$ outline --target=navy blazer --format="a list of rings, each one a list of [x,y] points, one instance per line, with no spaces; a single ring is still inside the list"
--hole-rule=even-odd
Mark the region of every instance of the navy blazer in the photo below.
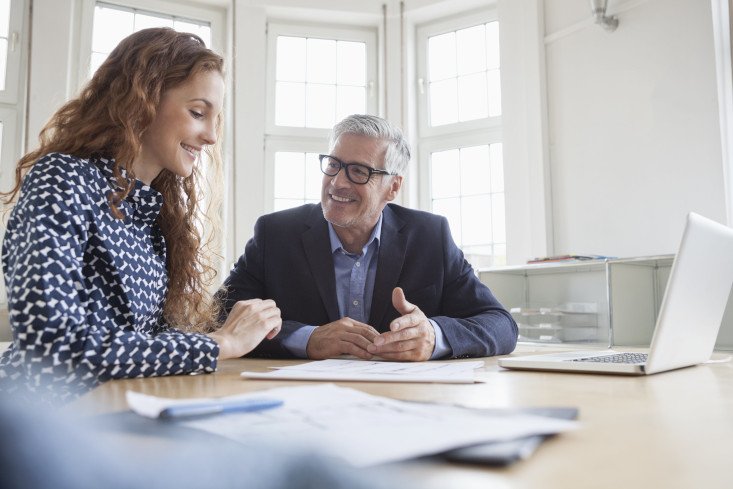
[[[398,286],[403,288],[407,300],[417,306],[440,326],[455,358],[488,356],[510,353],[515,348],[518,332],[516,323],[484,284],[480,282],[451,237],[447,220],[441,216],[389,204],[383,209],[383,220],[369,324],[382,333],[388,331],[390,322],[400,315],[392,305],[392,290]],[[264,340],[251,354],[255,356],[280,357],[285,358],[293,356],[280,342],[303,325],[319,326],[339,319],[334,269],[327,224],[320,205],[308,204],[299,207],[263,216],[256,221],[254,237],[247,243],[244,254],[238,260],[220,292],[226,314],[230,311],[236,301],[254,298],[273,299],[282,312],[283,328],[274,340]]]

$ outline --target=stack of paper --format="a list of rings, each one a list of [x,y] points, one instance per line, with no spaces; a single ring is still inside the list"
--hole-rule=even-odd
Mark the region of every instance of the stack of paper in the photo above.
[[[264,397],[283,401],[282,406],[260,411],[237,413],[205,417],[181,423],[186,426],[217,434],[246,444],[257,445],[264,441],[307,450],[316,450],[339,457],[356,466],[367,466],[438,453],[458,447],[487,442],[514,439],[535,434],[553,434],[572,429],[576,426],[575,422],[530,415],[489,415],[479,410],[432,404],[405,402],[367,394],[356,390],[328,384],[309,386],[287,387],[234,396],[240,402],[246,398],[260,399]],[[165,399],[128,392],[128,403],[135,412],[151,414],[165,409],[166,403],[196,403],[195,399],[181,400]],[[217,402],[226,403],[231,398],[220,398]]]
[[[264,373],[246,371],[241,373],[242,377],[252,379],[355,381],[399,382],[475,383],[474,371],[484,366],[483,361],[458,362],[419,362],[415,363],[376,361],[329,359],[330,360],[315,361],[297,365],[281,367],[273,367],[273,371]]]

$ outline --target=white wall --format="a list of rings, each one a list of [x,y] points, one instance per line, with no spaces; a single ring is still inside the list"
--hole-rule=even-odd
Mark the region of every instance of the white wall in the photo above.
[[[624,256],[670,253],[676,248],[685,212],[694,210],[722,222],[726,216],[718,118],[710,0],[610,0],[609,10],[620,15],[620,27],[611,34],[592,24],[587,0],[497,0],[502,30],[503,103],[507,190],[507,229],[510,263],[520,263],[534,256],[549,253],[599,253]],[[357,0],[230,0],[228,17],[234,26],[234,70],[232,155],[234,172],[231,179],[233,202],[228,215],[228,258],[236,258],[251,235],[253,222],[263,212],[265,51],[265,26],[269,17],[375,26],[384,40],[380,3]],[[80,33],[80,4],[93,0],[35,0],[28,133],[33,142],[41,125],[65,97],[76,92],[75,66]],[[388,106],[381,108],[389,118],[397,118],[406,103],[408,118],[415,114],[410,102],[398,92],[398,0],[387,0],[388,79],[381,82],[390,89]],[[410,39],[415,26],[459,9],[465,11],[485,5],[485,0],[408,0],[405,4],[408,67],[414,52]],[[404,123],[409,134],[414,125],[408,120]],[[415,165],[408,180],[416,181]],[[407,74],[407,83],[415,83],[411,73]]]
[[[659,0],[609,1],[609,12],[618,12],[620,26],[611,34],[590,22],[588,2],[576,0],[544,0],[549,151],[552,188],[552,215],[555,253],[594,253],[624,256],[670,253],[676,250],[686,213],[692,210],[725,223],[726,209],[719,127],[711,8],[709,0]]]

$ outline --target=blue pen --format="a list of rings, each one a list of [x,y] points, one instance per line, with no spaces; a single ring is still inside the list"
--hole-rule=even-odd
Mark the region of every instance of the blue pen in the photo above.
[[[216,414],[236,412],[249,412],[269,409],[281,406],[284,401],[270,398],[261,398],[257,399],[228,400],[218,401],[208,401],[196,403],[175,405],[164,409],[160,412],[159,417],[165,419],[174,419],[188,417],[206,416]]]

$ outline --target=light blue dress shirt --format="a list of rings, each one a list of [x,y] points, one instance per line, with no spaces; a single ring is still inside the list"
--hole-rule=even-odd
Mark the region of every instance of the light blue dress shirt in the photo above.
[[[376,273],[382,224],[381,215],[369,238],[359,254],[351,254],[345,250],[332,225],[328,223],[329,235],[334,265],[337,298],[340,316],[349,318],[368,324]],[[301,358],[307,358],[306,348],[310,336],[317,326],[308,325],[300,328],[283,341],[282,345],[295,356]],[[452,351],[439,325],[434,320],[429,319],[435,333],[435,345],[431,360],[449,355]]]

